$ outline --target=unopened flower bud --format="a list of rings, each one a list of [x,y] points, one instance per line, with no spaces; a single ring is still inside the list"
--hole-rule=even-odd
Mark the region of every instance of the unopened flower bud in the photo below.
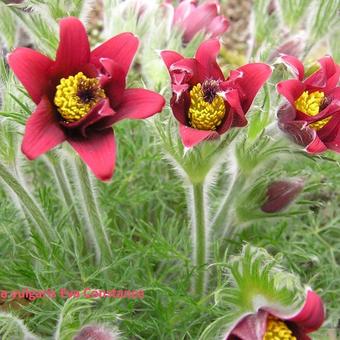
[[[115,331],[99,325],[87,325],[82,328],[79,332],[73,339],[74,340],[118,340],[118,333]]]
[[[261,210],[267,213],[273,213],[278,212],[286,208],[299,194],[302,190],[305,182],[301,178],[297,178],[292,180],[285,180],[275,181],[270,184],[267,190],[267,194],[265,203],[261,206]]]

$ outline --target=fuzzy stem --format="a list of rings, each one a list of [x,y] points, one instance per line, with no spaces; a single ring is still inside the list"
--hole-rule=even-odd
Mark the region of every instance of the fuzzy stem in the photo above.
[[[206,264],[207,256],[207,241],[208,233],[206,229],[205,199],[204,196],[204,183],[197,183],[192,185],[193,207],[193,236],[194,260],[194,264],[197,268],[198,272],[193,283],[193,291],[196,295],[201,297],[204,293],[206,285],[206,272],[204,266]]]
[[[231,226],[230,222],[232,202],[233,198],[238,195],[239,191],[244,185],[246,180],[243,175],[235,171],[232,175],[228,191],[225,196],[223,201],[218,210],[212,222],[211,227],[216,238],[222,236],[220,235],[226,236],[229,232],[227,229]]]
[[[88,222],[89,232],[93,242],[95,250],[96,261],[98,265],[102,259],[102,246],[104,246],[106,250],[105,253],[112,259],[112,253],[109,239],[104,226],[101,219],[94,192],[93,191],[92,184],[86,167],[79,158],[76,162],[78,172],[78,176],[80,188],[82,196],[84,203],[85,210],[88,216]]]
[[[37,205],[26,190],[20,183],[6,168],[4,164],[0,163],[0,177],[16,195],[25,209],[30,215],[33,221],[36,228],[36,232],[40,235],[41,239],[43,240],[47,247],[50,247],[50,244],[46,235],[49,235],[53,229],[44,214]]]
[[[55,160],[57,155],[47,154],[47,158],[49,162],[56,179],[56,182],[59,187],[60,192],[65,200],[65,203],[68,208],[70,208],[70,216],[71,220],[74,225],[81,226],[80,218],[79,217],[74,205],[74,202],[72,198],[72,194],[69,186],[68,181],[65,175],[64,169],[60,159]]]

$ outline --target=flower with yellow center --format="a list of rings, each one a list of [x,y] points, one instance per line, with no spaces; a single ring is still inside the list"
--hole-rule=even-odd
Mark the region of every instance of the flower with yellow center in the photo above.
[[[64,120],[69,123],[75,122],[79,120],[87,114],[98,102],[106,97],[104,90],[100,88],[99,82],[97,78],[87,78],[81,71],[74,76],[70,76],[67,78],[62,78],[56,89],[57,89],[54,99],[54,103],[57,107],[58,111]]]
[[[319,114],[321,105],[324,103],[325,97],[324,93],[320,91],[316,91],[311,93],[308,91],[304,91],[301,95],[295,102],[296,109],[310,116],[315,116]],[[323,127],[330,121],[331,117],[328,117],[312,124],[308,125],[315,130],[319,130]]]
[[[223,119],[225,115],[225,104],[223,98],[219,96],[214,93],[212,94],[210,93],[206,94],[202,85],[199,83],[193,87],[190,92],[190,99],[191,101],[188,116],[190,124],[193,128],[201,130],[215,130],[221,124]],[[208,84],[209,87],[213,84]]]
[[[292,332],[284,322],[272,316],[269,316],[267,321],[267,325],[266,332],[264,335],[263,340],[297,340],[295,336],[294,337]]]

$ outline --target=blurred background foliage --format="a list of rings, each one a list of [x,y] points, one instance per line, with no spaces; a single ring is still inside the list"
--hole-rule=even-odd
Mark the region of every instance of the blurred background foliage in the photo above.
[[[29,0],[22,2],[1,0],[0,5],[1,76],[0,167],[1,187],[0,196],[0,290],[62,288],[80,290],[86,287],[105,289],[145,289],[144,300],[126,300],[110,299],[86,300],[40,299],[33,301],[0,299],[0,333],[3,339],[34,338],[33,332],[43,339],[55,338],[70,339],[81,326],[89,322],[96,322],[119,328],[125,339],[198,339],[202,331],[222,313],[210,305],[201,303],[188,294],[193,269],[190,263],[190,233],[185,192],[180,179],[169,165],[155,131],[155,122],[167,121],[171,114],[168,107],[157,119],[144,122],[125,121],[117,126],[118,155],[116,172],[111,183],[95,183],[94,202],[98,205],[101,221],[106,227],[112,240],[113,258],[103,266],[95,265],[85,237],[88,218],[78,181],[75,155],[66,148],[56,150],[34,162],[29,162],[19,153],[24,123],[34,106],[8,69],[5,55],[16,46],[32,47],[53,57],[58,43],[58,19],[70,15],[80,17],[86,25],[93,46],[122,31],[131,31],[140,36],[142,43],[129,79],[129,86],[146,85],[169,96],[168,76],[155,50],[165,48],[176,49],[189,56],[193,54],[202,36],[183,47],[179,34],[167,32],[167,21],[160,17],[159,1],[147,1],[144,15],[136,16],[136,0],[75,1]],[[322,157],[308,157],[292,147],[290,152],[279,154],[253,174],[255,186],[264,178],[304,177],[306,184],[304,191],[292,208],[275,218],[247,221],[233,239],[219,239],[214,246],[211,270],[212,282],[208,292],[214,293],[225,274],[225,254],[238,254],[245,242],[265,248],[279,259],[289,272],[297,274],[322,296],[327,306],[327,320],[322,331],[312,339],[336,339],[340,312],[340,187],[339,156],[330,153]],[[223,38],[220,64],[227,71],[248,61],[267,61],[276,67],[268,86],[258,97],[249,115],[247,155],[254,156],[256,146],[264,131],[272,131],[279,99],[275,92],[275,82],[290,75],[281,65],[275,63],[280,52],[298,56],[309,66],[325,54],[331,54],[340,63],[339,33],[340,35],[339,0],[241,0],[221,0],[221,11],[230,19],[231,27]],[[226,191],[226,176],[218,176],[210,194],[213,209]],[[37,225],[54,239],[48,247],[36,230]],[[230,160],[224,158],[218,173],[226,175]],[[263,106],[263,98],[270,98],[270,104]],[[280,136],[274,126],[273,136]]]

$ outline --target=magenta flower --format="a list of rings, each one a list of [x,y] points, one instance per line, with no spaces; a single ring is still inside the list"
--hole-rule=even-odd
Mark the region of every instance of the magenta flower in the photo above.
[[[284,55],[280,57],[286,65],[291,68],[297,78],[280,82],[277,86],[278,92],[286,98],[288,103],[280,107],[278,114],[279,124],[280,129],[286,133],[298,144],[304,146],[306,151],[310,153],[319,153],[329,149],[340,153],[340,89],[337,85],[339,81],[340,72],[340,68],[331,57],[327,56],[319,60],[320,67],[321,68],[305,79],[303,64],[297,58],[288,55]]]
[[[263,212],[272,213],[278,212],[284,209],[299,195],[302,190],[304,185],[304,181],[299,178],[292,180],[281,180],[272,182],[268,187],[267,192],[266,199],[261,208]]]
[[[215,139],[233,127],[241,127],[247,124],[246,114],[250,107],[257,93],[264,83],[272,75],[270,66],[260,63],[248,64],[230,72],[229,77],[225,78],[216,61],[220,48],[219,40],[211,39],[201,44],[198,49],[194,58],[185,58],[176,52],[172,51],[162,51],[161,56],[170,73],[173,96],[170,103],[173,113],[179,124],[179,131],[183,144],[187,147],[191,147],[207,139]]]
[[[119,336],[117,332],[109,329],[100,325],[85,325],[73,339],[74,340],[118,340]]]
[[[173,25],[179,27],[183,32],[183,42],[186,43],[193,39],[198,32],[204,32],[208,38],[218,38],[228,29],[229,23],[225,17],[219,14],[220,12],[218,1],[206,1],[199,5],[197,0],[183,0],[176,8],[172,5],[173,1],[171,0],[166,0],[166,3],[169,7],[172,13],[173,19]]]
[[[30,159],[34,159],[58,145],[66,141],[72,146],[97,177],[102,180],[107,180],[111,178],[114,170],[116,154],[116,148],[112,125],[126,118],[135,119],[143,119],[149,117],[162,110],[165,102],[163,97],[154,92],[138,88],[126,89],[126,76],[139,44],[138,40],[132,33],[123,33],[116,36],[99,46],[91,52],[85,28],[78,19],[70,17],[60,20],[60,40],[55,61],[33,50],[26,48],[18,48],[9,55],[8,61],[10,66],[17,77],[22,83],[37,106],[27,122],[22,145],[22,152]]]
[[[243,317],[237,322],[235,326],[224,335],[223,339],[228,340],[311,340],[308,334],[318,330],[324,322],[325,314],[324,306],[320,297],[312,290],[308,290],[307,293],[305,303],[299,311],[291,315],[285,315],[281,312],[264,306],[259,309],[256,313],[247,315]]]

